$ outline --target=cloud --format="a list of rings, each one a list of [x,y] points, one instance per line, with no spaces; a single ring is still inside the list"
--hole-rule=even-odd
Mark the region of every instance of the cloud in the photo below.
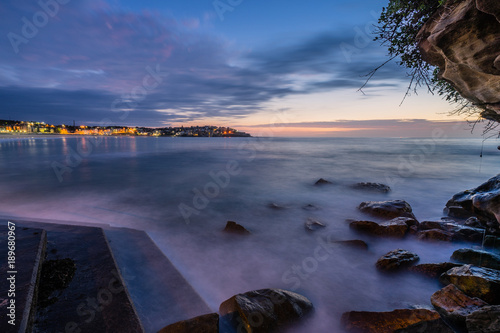
[[[161,68],[163,76],[160,84],[136,101],[127,122],[137,121],[139,125],[155,126],[154,122],[188,121],[210,117],[242,117],[265,110],[267,102],[293,95],[303,95],[336,89],[357,89],[366,80],[362,76],[384,61],[384,56],[373,43],[358,49],[348,61],[342,51],[341,45],[353,44],[354,36],[348,33],[323,32],[282,45],[271,45],[250,53],[246,53],[203,27],[204,21],[193,18],[180,20],[153,12],[130,12],[115,8],[103,1],[72,1],[56,10],[27,42],[19,44],[17,54],[8,38],[0,40],[0,85],[0,108],[14,112],[24,119],[37,119],[47,117],[46,121],[63,122],[75,118],[94,123],[109,115],[110,105],[118,98],[128,98],[141,89],[152,68]],[[36,2],[22,2],[10,0],[2,4],[5,20],[0,21],[0,34],[14,33],[23,37],[23,26],[32,24],[42,9]],[[393,64],[381,70],[368,88],[392,87],[399,84]],[[234,65],[236,59],[244,65]],[[176,110],[164,113],[160,110]],[[372,55],[362,58],[363,53]]]

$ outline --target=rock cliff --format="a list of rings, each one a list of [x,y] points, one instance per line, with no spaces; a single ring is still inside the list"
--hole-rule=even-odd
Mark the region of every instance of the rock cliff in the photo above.
[[[439,76],[453,85],[461,95],[483,109],[482,117],[500,122],[500,0],[448,0],[425,24],[420,31],[418,37],[420,51],[425,61],[440,68]]]

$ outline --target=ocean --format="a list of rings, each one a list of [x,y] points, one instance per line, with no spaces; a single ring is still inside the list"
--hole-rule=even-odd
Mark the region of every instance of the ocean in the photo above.
[[[352,310],[383,311],[411,307],[429,307],[431,294],[440,288],[438,282],[410,274],[389,275],[377,273],[374,263],[381,255],[398,247],[419,253],[421,263],[447,261],[454,250],[471,244],[421,242],[411,238],[403,240],[368,238],[349,231],[348,219],[374,219],[359,212],[357,207],[362,201],[400,199],[408,201],[419,221],[441,219],[446,202],[456,192],[475,187],[498,173],[499,139],[456,139],[436,135],[432,138],[411,139],[401,138],[212,138],[25,136],[0,137],[0,216],[7,218],[40,219],[102,223],[145,230],[213,310],[217,311],[220,303],[237,293],[264,288],[281,288],[295,291],[308,297],[315,306],[315,313],[289,332],[340,332],[339,319],[343,312]],[[351,189],[356,182],[377,182],[392,187],[390,194]],[[249,237],[237,237],[220,232],[228,221],[236,221],[252,232]],[[329,241],[363,238],[369,243],[368,251],[333,245]],[[310,218],[323,222],[327,227],[311,232],[306,230],[304,224]],[[313,185],[321,177],[333,183],[320,186]]]

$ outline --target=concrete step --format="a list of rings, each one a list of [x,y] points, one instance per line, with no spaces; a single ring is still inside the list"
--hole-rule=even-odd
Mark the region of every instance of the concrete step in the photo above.
[[[125,228],[106,228],[105,232],[118,264],[122,269],[122,273],[140,318],[147,332],[157,332],[162,328],[170,324],[212,312],[200,296],[144,231]]]
[[[31,327],[35,311],[35,301],[39,274],[45,253],[46,245],[46,232],[38,228],[26,228],[16,223],[15,225],[10,223],[5,219],[0,222],[0,278],[0,332],[10,333],[11,332],[22,333],[31,331]],[[9,262],[9,230],[9,226],[13,234],[11,232],[11,241],[15,235],[15,263]]]
[[[36,226],[45,230],[47,234],[47,255],[46,262],[70,258],[76,266],[73,277],[65,289],[59,289],[51,293],[50,301],[44,302],[44,307],[38,306],[34,325],[33,332],[56,332],[129,333],[145,332],[128,293],[105,235],[102,228],[73,225],[60,225],[49,223],[22,221],[18,223],[30,227]],[[44,290],[43,283],[40,288]]]

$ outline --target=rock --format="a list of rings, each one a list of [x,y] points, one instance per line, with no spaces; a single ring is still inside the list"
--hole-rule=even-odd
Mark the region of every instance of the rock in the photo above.
[[[272,209],[281,210],[286,208],[286,207],[278,205],[279,204],[273,203],[269,203],[267,207]]]
[[[408,223],[409,224],[413,223],[411,221],[416,221],[410,218],[396,218],[389,221],[381,223],[371,222],[373,221],[354,221],[350,223],[350,228],[358,231],[364,233],[376,236],[383,236],[401,238],[405,236],[409,229]]]
[[[223,231],[229,233],[244,235],[250,234],[250,231],[249,231],[241,225],[237,224],[237,223],[232,221],[228,221]]]
[[[305,297],[296,293],[279,289],[263,289],[235,295],[221,304],[219,312],[223,320],[230,323],[239,332],[256,333],[275,332],[287,325],[303,317],[313,310],[313,304]]]
[[[468,248],[464,248],[455,251],[452,255],[451,259],[461,263],[469,264],[480,267],[484,267],[493,269],[500,270],[500,256],[486,251],[477,250]]]
[[[361,182],[350,186],[355,189],[359,189],[371,191],[375,191],[385,193],[391,192],[391,188],[385,184],[368,182]]]
[[[441,316],[456,329],[461,332],[467,332],[466,325],[466,317],[471,313],[479,309],[484,306],[488,305],[487,303],[478,298],[471,298],[458,289],[455,285],[451,284],[434,293],[431,297],[431,302],[434,307]]]
[[[408,217],[416,219],[412,212],[412,208],[406,201],[402,200],[390,200],[392,201],[387,201],[373,202],[375,201],[363,202],[357,207],[363,212],[376,216],[390,219],[398,217]]]
[[[493,220],[500,221],[500,175],[497,175],[481,185],[474,189],[464,191],[454,195],[447,203],[445,207],[460,207],[471,215],[475,215],[484,221]]]
[[[321,178],[315,182],[315,185],[322,185],[327,184],[331,184],[333,183],[329,181],[322,178]]]
[[[469,217],[464,223],[465,226],[468,226],[474,228],[484,228],[484,227],[480,221],[477,217]]]
[[[320,208],[312,204],[308,204],[302,207],[304,210],[313,211],[317,210]]]
[[[305,224],[305,226],[306,230],[310,231],[314,231],[326,227],[326,225],[316,220],[309,218]]]
[[[412,265],[420,259],[418,255],[413,253],[406,250],[398,249],[389,252],[378,259],[376,263],[376,267],[381,270],[388,271],[392,271],[396,270]]]
[[[486,268],[482,268],[470,265],[463,265],[463,266],[450,269],[440,277],[440,281],[445,284],[451,283],[455,285],[466,294],[471,297],[477,297],[491,304],[500,304],[500,271]]]
[[[500,237],[498,237],[491,235],[486,235],[484,241],[483,246],[490,249],[496,250],[500,250]]]
[[[434,229],[445,230],[449,229],[444,224],[448,222],[438,221],[422,221],[424,222],[420,222],[419,226],[421,230],[430,230]]]
[[[484,237],[485,230],[484,229],[474,228],[466,226],[456,226],[456,227],[452,229],[453,234],[452,235],[452,240],[455,241],[466,241],[470,242],[481,243]]]
[[[178,322],[167,326],[160,330],[158,333],[218,333],[219,329],[219,315],[216,313],[209,314],[200,316],[187,320]]]
[[[432,230],[427,230],[421,231],[417,233],[417,238],[420,240],[443,241],[448,241],[448,242],[452,240],[452,234],[446,231],[438,229],[430,229]]]
[[[350,247],[359,249],[366,250],[368,249],[368,245],[365,241],[361,240],[346,240],[342,241],[334,241],[334,243]]]
[[[498,4],[498,0],[463,0],[454,2],[448,1],[445,6],[440,7],[437,11],[423,26],[419,32],[417,38],[421,55],[424,60],[440,69],[439,77],[452,84],[462,96],[483,109],[483,117],[497,121],[500,113],[500,42],[498,38],[500,27]]]
[[[426,332],[437,333],[455,333],[442,319],[436,319],[434,320],[424,321],[414,324],[402,329],[395,330],[394,333],[422,333]]]
[[[435,311],[424,309],[400,309],[389,312],[377,312],[355,311],[347,312],[342,315],[341,320],[342,325],[347,332],[362,333],[392,333],[398,330],[407,328],[412,325],[419,323],[432,321],[440,319],[439,314]]]
[[[409,267],[408,269],[409,271],[422,274],[431,278],[438,278],[442,274],[452,268],[462,266],[461,264],[452,263],[448,262],[438,263],[421,264]]]
[[[467,316],[466,321],[466,325],[469,333],[496,333],[500,332],[500,306],[485,306],[478,310]]]

